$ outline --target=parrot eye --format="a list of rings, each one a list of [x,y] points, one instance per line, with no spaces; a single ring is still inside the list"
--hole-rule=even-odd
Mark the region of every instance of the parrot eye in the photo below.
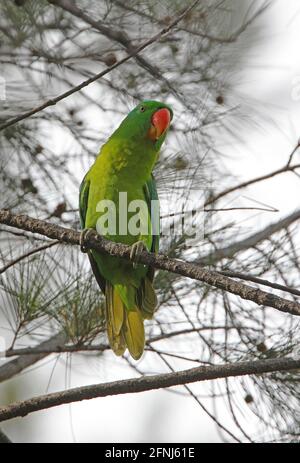
[[[140,112],[143,112],[141,113],[145,112],[146,109],[145,106],[141,106],[140,108]]]

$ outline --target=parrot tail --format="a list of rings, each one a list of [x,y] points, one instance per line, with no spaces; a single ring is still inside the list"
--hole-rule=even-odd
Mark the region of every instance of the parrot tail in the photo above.
[[[132,357],[137,361],[142,355],[144,350],[145,340],[145,334],[144,330],[143,317],[140,310],[136,305],[128,309],[123,302],[118,290],[110,282],[106,281],[105,293],[106,301],[106,317],[107,331],[110,345],[115,354],[121,356],[127,347]]]
[[[123,304],[120,298],[116,298],[114,289],[112,285],[106,280],[105,292],[106,304],[106,320],[107,332],[110,346],[116,355],[121,356],[125,352],[126,346],[122,331],[122,327],[124,319],[124,309]]]

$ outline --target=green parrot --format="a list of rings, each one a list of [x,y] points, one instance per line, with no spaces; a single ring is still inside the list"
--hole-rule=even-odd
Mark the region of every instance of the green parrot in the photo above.
[[[88,254],[92,269],[98,283],[105,296],[106,327],[110,346],[116,355],[122,355],[127,347],[132,357],[137,360],[143,354],[145,342],[144,319],[152,319],[157,303],[157,298],[153,287],[154,269],[134,262],[140,249],[144,248],[152,252],[158,252],[159,242],[159,222],[159,211],[156,206],[156,223],[151,212],[151,205],[158,199],[155,181],[152,172],[170,125],[173,115],[172,109],[165,104],[154,101],[144,101],[132,110],[102,147],[95,162],[85,176],[80,187],[79,205],[81,225],[83,232],[93,229],[110,240],[132,246],[131,262],[117,257],[102,254],[90,249]]]

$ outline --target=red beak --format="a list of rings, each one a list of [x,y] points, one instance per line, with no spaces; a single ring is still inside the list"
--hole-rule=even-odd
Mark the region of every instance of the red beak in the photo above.
[[[169,110],[167,108],[163,108],[158,110],[153,114],[151,121],[152,125],[149,132],[149,137],[154,141],[158,139],[168,128],[170,124],[171,119],[171,115]]]

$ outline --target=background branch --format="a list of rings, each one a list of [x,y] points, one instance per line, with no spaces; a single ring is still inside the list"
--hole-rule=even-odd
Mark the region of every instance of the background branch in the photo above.
[[[56,350],[58,345],[64,345],[66,338],[65,333],[60,333],[55,335],[49,339],[43,342],[39,345],[40,352],[18,357],[0,366],[0,383],[7,380],[12,378],[30,366],[45,358],[51,353]]]
[[[183,13],[176,17],[168,26],[164,27],[161,31],[142,43],[142,44],[130,52],[130,54],[126,56],[113,65],[97,74],[58,96],[47,101],[33,109],[10,120],[0,126],[0,131],[5,129],[23,120],[28,118],[49,107],[55,105],[59,102],[79,91],[96,81],[121,65],[137,55],[150,45],[156,42],[165,36],[195,7],[199,0],[198,0],[185,9]]]
[[[213,366],[205,366],[177,372],[143,377],[107,383],[81,387],[37,397],[21,402],[17,402],[7,406],[0,407],[0,422],[18,417],[23,417],[33,412],[46,409],[60,405],[96,398],[131,393],[136,393],[182,385],[196,382],[248,375],[260,375],[277,371],[288,371],[300,368],[300,359],[277,359],[245,362]]]
[[[135,48],[127,34],[126,34],[121,30],[117,30],[116,27],[112,28],[105,26],[102,21],[93,19],[69,0],[48,0],[49,3],[61,8],[78,18],[79,18],[96,29],[102,34],[112,40],[122,45],[128,54],[132,54],[132,52]],[[186,104],[182,99],[178,93],[171,85],[169,81],[163,76],[158,68],[144,58],[135,53],[134,57],[136,61],[141,67],[149,72],[151,76],[162,81],[173,94],[181,101]],[[193,9],[197,6],[200,0],[196,0],[191,6],[184,11],[184,15],[181,19]]]
[[[236,191],[247,187],[263,181],[271,179],[275,177],[284,173],[290,172],[294,172],[298,169],[300,169],[300,164],[293,165],[287,164],[281,168],[269,173],[259,177],[253,178],[255,179],[248,180],[237,185],[231,187],[221,192],[210,198],[205,202],[203,207],[207,206]],[[298,145],[297,148],[298,150]]]
[[[273,235],[284,229],[286,229],[294,223],[300,219],[300,208],[298,210],[278,221],[269,225],[262,230],[251,235],[240,241],[236,240],[234,243],[227,246],[223,248],[220,248],[196,260],[194,262],[203,265],[212,265],[219,261],[223,259],[229,259],[233,258],[236,254],[240,252],[245,251],[256,246],[260,243],[268,239]]]

